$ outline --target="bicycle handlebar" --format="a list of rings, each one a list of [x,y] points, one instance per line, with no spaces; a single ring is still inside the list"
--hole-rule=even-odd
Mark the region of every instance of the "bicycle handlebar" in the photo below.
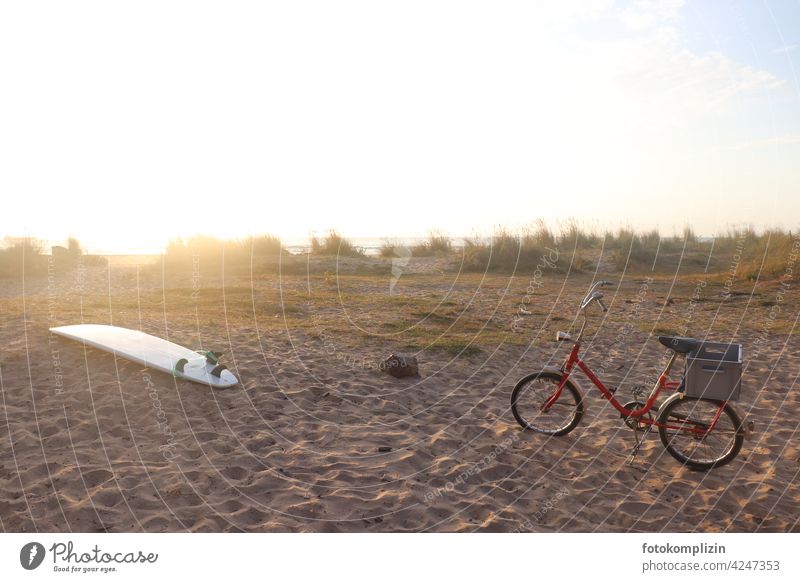
[[[580,314],[583,315],[583,322],[578,336],[575,340],[578,344],[581,340],[588,321],[587,315],[584,310],[594,301],[598,302],[604,312],[609,311],[603,300],[604,294],[595,290],[598,287],[612,285],[611,281],[603,280],[599,280],[593,284],[581,302],[579,310]]]
[[[609,311],[602,300],[604,295],[598,291],[594,290],[599,287],[612,285],[612,282],[605,280],[599,280],[593,284],[580,304],[580,310],[582,311],[593,301],[597,301],[600,305],[604,312]]]

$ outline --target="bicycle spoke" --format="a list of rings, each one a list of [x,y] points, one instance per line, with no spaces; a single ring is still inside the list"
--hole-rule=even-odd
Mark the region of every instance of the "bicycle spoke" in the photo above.
[[[562,390],[557,399],[544,411],[545,406],[557,392],[560,382],[560,378],[550,375],[543,375],[531,378],[517,389],[514,405],[515,412],[519,417],[521,424],[527,428],[548,434],[558,434],[575,422],[580,413],[576,394],[566,386]]]
[[[738,431],[727,414],[719,414],[719,404],[713,401],[689,399],[684,399],[677,403],[670,412],[665,433],[669,446],[681,456],[694,463],[711,464],[726,456],[733,449]]]

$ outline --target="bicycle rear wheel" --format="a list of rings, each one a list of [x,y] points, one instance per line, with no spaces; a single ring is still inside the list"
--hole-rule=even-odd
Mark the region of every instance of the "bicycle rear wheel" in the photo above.
[[[560,436],[568,433],[575,428],[583,416],[584,408],[582,397],[577,388],[568,380],[559,398],[547,411],[542,411],[542,407],[557,389],[563,377],[561,373],[549,372],[542,372],[529,375],[518,382],[512,393],[511,402],[512,413],[519,424],[524,428],[555,436]]]
[[[668,399],[662,407],[658,418],[660,438],[668,453],[682,463],[694,469],[706,470],[724,465],[736,457],[741,449],[744,438],[744,425],[735,408],[727,402],[686,397],[676,394]],[[713,430],[708,430],[717,416],[719,411],[719,416]]]

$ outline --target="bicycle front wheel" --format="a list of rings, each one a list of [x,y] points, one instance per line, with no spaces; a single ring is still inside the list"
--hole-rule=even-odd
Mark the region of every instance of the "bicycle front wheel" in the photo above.
[[[685,465],[698,470],[706,470],[724,465],[736,457],[741,449],[744,438],[744,425],[735,408],[727,402],[686,397],[676,394],[666,401],[662,407],[658,418],[660,438],[669,454]],[[716,417],[716,425],[710,429]]]
[[[512,413],[519,424],[524,428],[555,436],[559,436],[567,434],[577,426],[583,416],[584,408],[582,397],[578,389],[568,380],[563,390],[557,401],[546,411],[541,410],[543,406],[556,391],[563,377],[561,373],[549,372],[542,372],[529,375],[518,382],[512,393],[511,404]]]

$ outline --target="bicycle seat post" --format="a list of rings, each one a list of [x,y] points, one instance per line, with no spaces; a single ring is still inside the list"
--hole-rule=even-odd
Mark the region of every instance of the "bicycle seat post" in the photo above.
[[[666,379],[668,377],[672,367],[676,359],[677,359],[678,353],[673,351],[673,352],[661,376],[662,376]]]

